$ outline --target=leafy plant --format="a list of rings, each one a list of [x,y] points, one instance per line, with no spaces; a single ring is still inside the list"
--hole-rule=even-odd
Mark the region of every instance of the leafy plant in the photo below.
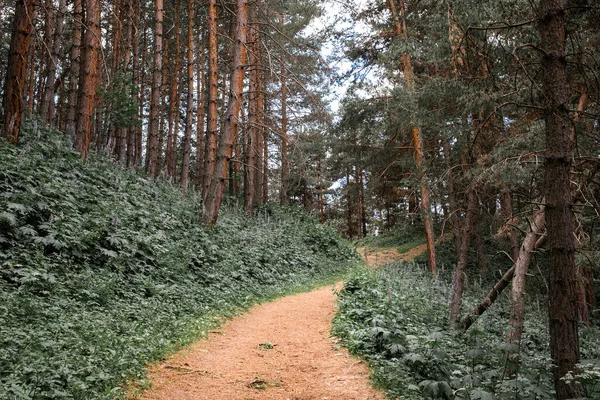
[[[538,308],[538,302],[532,299],[528,308],[523,338],[519,355],[521,363],[517,377],[509,377],[505,373],[507,347],[505,343],[507,324],[506,311],[508,307],[506,300],[500,300],[466,332],[450,330],[447,323],[448,307],[446,301],[452,284],[431,278],[426,269],[414,263],[388,264],[378,270],[356,269],[339,292],[339,310],[334,320],[333,331],[350,351],[367,359],[371,365],[375,383],[384,388],[391,399],[550,399],[554,398],[551,373],[545,310]],[[600,358],[599,333],[596,328],[582,329],[582,355],[588,358],[576,378],[587,384],[589,398],[597,397],[600,387],[597,363]],[[464,300],[468,309],[484,292],[474,285]]]

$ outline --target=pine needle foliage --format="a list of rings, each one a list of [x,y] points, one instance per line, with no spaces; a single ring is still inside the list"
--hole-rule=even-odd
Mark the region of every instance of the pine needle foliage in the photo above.
[[[184,197],[175,185],[160,180],[154,181],[112,163],[103,154],[91,154],[85,165],[63,133],[42,127],[34,120],[28,120],[22,130],[22,144],[16,147],[0,141],[0,349],[0,399],[108,399],[122,396],[122,385],[126,380],[144,383],[145,366],[204,334],[224,317],[262,301],[339,277],[357,254],[330,228],[294,208],[265,207],[253,219],[231,206],[218,226],[207,231],[200,223],[202,204],[193,193]]]

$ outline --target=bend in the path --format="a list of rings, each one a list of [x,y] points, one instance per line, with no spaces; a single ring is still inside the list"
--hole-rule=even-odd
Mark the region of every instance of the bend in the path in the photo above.
[[[422,244],[411,249],[404,253],[400,253],[394,248],[379,248],[369,247],[367,246],[358,248],[356,249],[369,266],[377,266],[395,262],[399,262],[412,261],[417,256],[421,254],[427,250],[427,244]]]
[[[331,320],[335,312],[335,296],[330,286],[310,292],[285,297],[273,302],[254,307],[247,313],[226,323],[219,331],[212,333],[208,340],[202,340],[150,369],[149,377],[153,385],[141,398],[150,400],[175,399],[223,400],[382,400],[384,395],[370,387],[367,366],[362,362],[349,356],[346,350],[339,347],[331,336]]]

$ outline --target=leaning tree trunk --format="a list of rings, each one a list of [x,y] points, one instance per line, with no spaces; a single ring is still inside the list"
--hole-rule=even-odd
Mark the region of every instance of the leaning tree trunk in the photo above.
[[[510,326],[507,340],[507,344],[515,346],[509,346],[507,354],[508,363],[507,368],[508,376],[513,375],[517,372],[519,363],[518,354],[522,335],[525,310],[525,288],[526,276],[533,249],[538,239],[537,236],[544,228],[545,220],[544,207],[542,206],[535,216],[530,226],[530,230],[523,241],[522,246],[515,264],[514,276],[512,280],[510,315]]]
[[[565,9],[566,0],[542,0],[540,4],[541,13],[538,26],[541,37],[540,47],[543,54],[541,59],[542,97],[546,130],[545,180],[546,215],[548,238],[547,250],[549,269],[549,305],[548,309],[551,352],[554,366],[553,371],[554,382],[557,398],[562,399],[584,397],[584,389],[575,380],[562,379],[569,371],[576,371],[580,357],[579,348],[576,285],[576,277],[573,205],[571,191],[571,172],[573,149],[573,128],[568,105],[569,86],[567,82],[565,50]]]
[[[16,4],[7,69],[4,91],[3,106],[4,111],[3,122],[3,135],[7,138],[10,143],[17,144],[22,116],[23,104],[24,85],[26,80],[27,64],[32,28],[33,12],[35,4],[35,0],[18,0]]]
[[[248,0],[237,0],[237,24],[229,94],[229,99],[224,130],[219,146],[218,152],[215,164],[214,172],[206,202],[204,219],[205,223],[214,225],[216,223],[225,187],[227,171],[233,152],[234,136],[237,134],[242,97],[244,78],[244,71],[246,63],[247,27],[248,23]]]
[[[519,254],[527,252],[516,259],[513,265],[494,286],[488,293],[484,299],[474,307],[471,311],[462,321],[463,330],[467,330],[476,320],[482,314],[491,306],[512,280],[517,269],[524,270],[528,269],[522,265],[525,262],[529,263],[531,257],[530,253],[542,246],[545,241],[545,235],[536,240],[533,240],[540,232],[543,227],[538,224],[532,224],[530,230],[524,239]]]

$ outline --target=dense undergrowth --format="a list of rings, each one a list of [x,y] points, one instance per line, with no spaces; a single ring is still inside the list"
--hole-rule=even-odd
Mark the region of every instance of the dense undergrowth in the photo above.
[[[166,182],[151,182],[144,176],[114,165],[102,155],[93,154],[85,165],[62,133],[42,128],[29,121],[23,129],[22,144],[16,147],[0,142],[0,399],[107,399],[121,395],[121,385],[127,380],[144,383],[144,366],[200,336],[223,317],[258,302],[339,276],[356,257],[355,252],[333,230],[294,208],[266,207],[253,219],[232,208],[223,214],[219,226],[207,231],[201,225],[201,205],[193,194],[185,198],[175,186]]]
[[[448,329],[448,301],[451,285],[442,278],[434,280],[422,265],[410,263],[388,265],[377,270],[357,270],[350,277],[339,294],[339,311],[334,321],[334,332],[353,353],[366,358],[372,366],[372,374],[375,384],[385,389],[390,399],[421,399],[425,398],[448,399],[554,399],[550,368],[549,343],[544,302],[536,299],[535,292],[528,303],[524,334],[520,354],[521,366],[516,380],[505,375],[507,345],[505,344],[508,325],[508,300],[504,295],[466,332]],[[587,384],[589,400],[600,398],[600,332],[596,326],[580,330],[583,371],[579,379]],[[485,294],[483,289],[472,284],[464,300],[464,310],[469,309]]]

